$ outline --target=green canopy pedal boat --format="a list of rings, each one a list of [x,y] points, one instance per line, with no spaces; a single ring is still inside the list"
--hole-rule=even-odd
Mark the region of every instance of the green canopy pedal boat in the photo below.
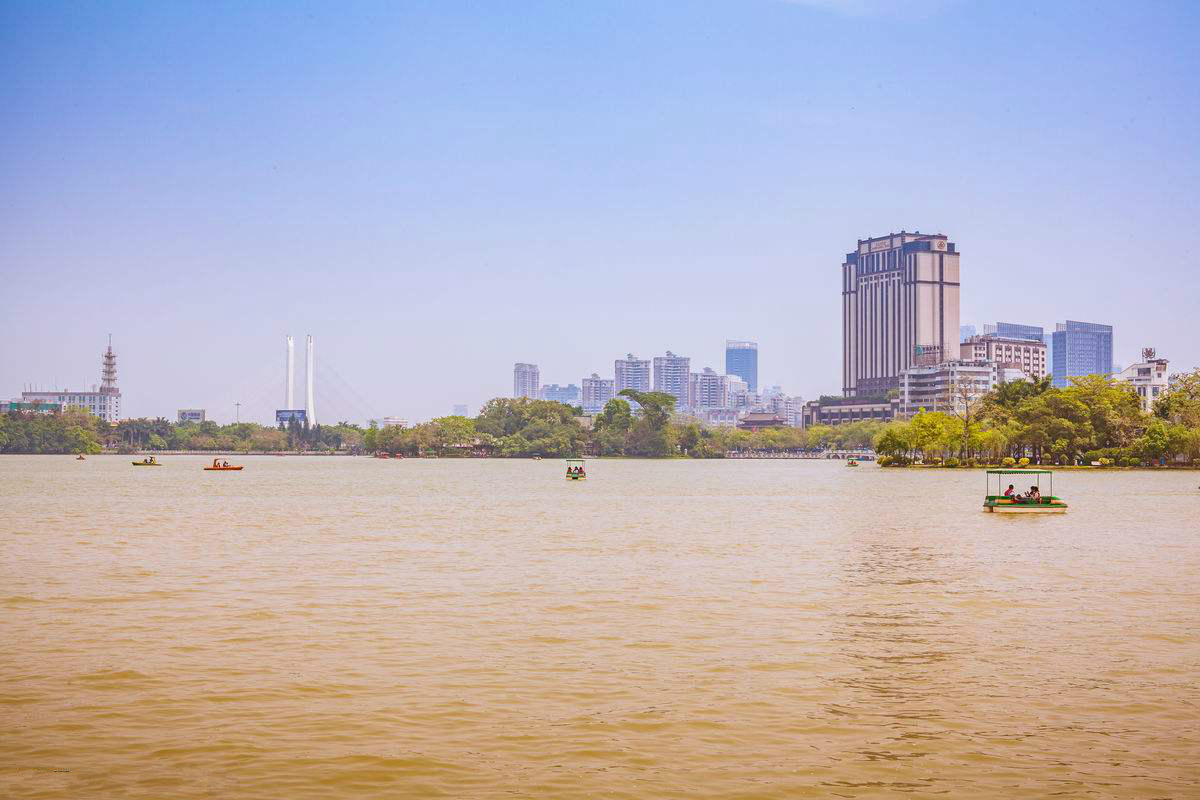
[[[1068,505],[1059,498],[1053,495],[1052,482],[1053,473],[1049,470],[1016,468],[987,470],[987,485],[983,511],[991,513],[1066,513]],[[1034,484],[1026,494],[1019,494],[1014,486],[1012,494],[1005,494],[1004,482],[1010,479],[1003,477],[1016,475],[1034,476]],[[1048,486],[1047,493],[1043,495],[1040,490],[1040,480],[1043,475],[1048,476]],[[992,476],[996,476],[996,494],[992,493]]]
[[[584,463],[583,459],[567,459],[567,468],[565,476],[567,480],[582,480],[586,479],[586,472],[584,468]]]

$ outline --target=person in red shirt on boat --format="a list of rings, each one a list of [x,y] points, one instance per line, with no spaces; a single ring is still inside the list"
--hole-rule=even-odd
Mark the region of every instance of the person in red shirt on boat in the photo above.
[[[1004,496],[1009,498],[1013,498],[1015,493],[1014,485],[1010,484],[1006,491],[1004,492]]]

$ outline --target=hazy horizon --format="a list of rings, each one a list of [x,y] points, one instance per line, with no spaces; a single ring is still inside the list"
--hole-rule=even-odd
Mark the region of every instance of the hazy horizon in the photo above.
[[[178,408],[204,407],[212,419],[263,421],[283,403],[285,333],[297,340],[297,396],[303,397],[304,335],[316,337],[319,421],[393,415],[419,421],[511,393],[514,361],[537,362],[543,383],[577,383],[630,351],[646,359],[669,350],[723,372],[726,338],[759,342],[759,383],[811,398],[841,389],[840,263],[858,239],[904,229],[946,233],[962,252],[962,323],[1054,324],[1069,319],[1113,324],[1116,362],[1125,366],[1151,345],[1179,371],[1200,365],[1200,339],[1188,323],[1200,304],[1200,284],[1191,263],[1199,249],[1200,12],[1194,4],[1057,4],[1016,13],[1005,3],[925,2],[915,15],[883,1],[763,2],[572,3],[299,6],[6,4],[0,9],[0,97],[8,114],[0,133],[0,264],[5,310],[0,326],[0,398],[7,400],[32,383],[80,390],[99,382],[100,356],[112,332],[125,416],[173,416]]]

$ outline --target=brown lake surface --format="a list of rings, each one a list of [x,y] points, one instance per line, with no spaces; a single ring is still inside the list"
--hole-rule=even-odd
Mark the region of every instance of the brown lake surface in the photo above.
[[[983,471],[849,470],[839,462],[592,460],[587,482],[565,482],[562,461],[251,457],[242,473],[204,473],[200,457],[167,456],[161,469],[136,468],[114,457],[0,457],[0,798],[878,798],[895,796],[1165,798],[1200,797],[1200,472],[1058,472],[1054,490],[1072,505],[1067,516],[1003,516],[982,514]]]

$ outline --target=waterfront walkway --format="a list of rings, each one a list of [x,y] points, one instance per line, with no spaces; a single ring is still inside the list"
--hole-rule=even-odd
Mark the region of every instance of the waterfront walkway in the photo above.
[[[726,458],[737,459],[808,459],[812,460],[827,459],[839,459],[843,460],[854,459],[862,461],[874,461],[877,455],[871,450],[824,450],[820,451],[800,450],[731,450],[726,453]]]

